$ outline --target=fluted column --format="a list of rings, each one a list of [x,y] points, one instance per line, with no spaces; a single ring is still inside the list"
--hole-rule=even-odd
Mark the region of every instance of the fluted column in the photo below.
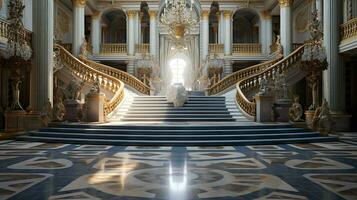
[[[202,58],[204,58],[204,60],[209,53],[209,10],[203,10],[201,14],[202,20],[202,54]]]
[[[294,0],[279,0],[280,6],[280,30],[281,44],[283,48],[284,54],[284,56],[288,56],[292,51],[292,7]]]
[[[329,64],[328,69],[324,71],[323,82],[323,95],[327,100],[330,106],[331,111],[336,113],[345,111],[345,72],[342,58],[339,54],[339,26],[341,22],[341,1],[331,0],[324,0],[324,22],[323,26],[324,38],[324,43],[326,50],[327,56],[327,60]]]
[[[232,26],[231,28],[232,22],[232,11],[226,10],[224,12],[223,10],[224,20],[224,28],[225,26],[224,35],[224,51],[225,55],[231,55],[232,41]]]
[[[127,46],[128,44],[128,55],[134,55],[135,51],[135,41],[134,26],[134,21],[135,13],[138,11],[130,10],[128,12],[127,10],[128,18],[128,32],[127,30],[128,41]]]
[[[270,52],[270,47],[272,44],[272,39],[273,41],[272,34],[272,17],[270,13],[270,11],[263,11],[262,14],[262,24],[264,28],[262,32],[261,32],[264,36],[263,35],[264,39],[262,44],[263,49],[263,53],[269,54]]]
[[[73,6],[73,34],[72,53],[76,56],[78,56],[80,52],[81,46],[83,43],[85,36],[85,10],[86,0],[72,0]]]
[[[30,107],[35,111],[41,111],[43,107],[48,100],[53,101],[53,38],[54,40],[53,29],[54,5],[53,0],[38,0],[33,2],[33,49],[34,51],[33,66],[31,70],[31,79],[30,102]]]
[[[157,11],[149,11],[150,21],[150,54],[154,56],[156,56],[156,46],[157,40],[156,42],[157,36],[157,26],[156,21],[157,15]]]
[[[91,43],[93,47],[93,54],[99,54],[100,49],[101,37],[101,28],[100,17],[100,13],[99,11],[95,11],[91,17],[92,21],[91,26]]]

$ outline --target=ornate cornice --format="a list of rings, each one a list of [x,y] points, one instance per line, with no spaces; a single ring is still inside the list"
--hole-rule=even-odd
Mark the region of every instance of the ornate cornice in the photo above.
[[[128,18],[132,18],[140,11],[134,10],[128,10],[127,12]]]
[[[73,6],[80,7],[84,7],[86,4],[86,0],[72,0]]]
[[[289,7],[293,5],[294,0],[279,0],[280,7]]]
[[[261,15],[263,19],[272,19],[272,16],[270,11],[268,10],[264,10],[266,11],[261,11]]]

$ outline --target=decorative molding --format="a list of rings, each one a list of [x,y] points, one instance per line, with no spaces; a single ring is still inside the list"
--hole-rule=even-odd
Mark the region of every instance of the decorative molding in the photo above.
[[[128,10],[127,13],[129,19],[133,18],[139,11],[135,10]]]
[[[157,11],[155,10],[150,10],[148,11],[150,18],[151,19],[155,19],[157,15]]]
[[[294,1],[295,0],[279,0],[280,7],[289,7],[293,5]]]
[[[86,4],[86,0],[72,0],[73,6],[80,7],[84,7]]]
[[[210,13],[210,10],[202,10],[201,12],[201,16],[204,18],[208,18]]]

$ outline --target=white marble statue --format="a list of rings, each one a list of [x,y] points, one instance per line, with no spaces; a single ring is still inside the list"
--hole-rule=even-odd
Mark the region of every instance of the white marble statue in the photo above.
[[[168,102],[169,102],[174,104],[174,107],[182,107],[187,100],[188,96],[187,92],[184,86],[180,83],[177,83],[170,86],[167,91],[166,97]]]
[[[313,119],[313,129],[320,132],[321,133],[326,134],[331,132],[334,124],[332,117],[330,113],[330,109],[326,99],[324,99],[321,106],[320,107],[316,109]]]
[[[302,118],[304,112],[303,111],[302,105],[299,102],[299,96],[295,96],[294,98],[294,102],[290,108],[289,109],[289,116],[290,120],[294,122],[298,122],[303,121]]]

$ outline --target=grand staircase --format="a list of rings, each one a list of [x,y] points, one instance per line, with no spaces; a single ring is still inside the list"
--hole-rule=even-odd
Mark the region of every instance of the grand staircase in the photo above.
[[[300,59],[303,48],[299,48],[293,54],[282,60],[281,58],[243,70],[234,74],[208,90],[209,95],[219,94],[237,84],[235,89],[223,96],[190,96],[184,106],[179,108],[174,108],[172,104],[166,102],[165,96],[141,96],[135,95],[129,98],[124,86],[128,86],[140,93],[146,95],[150,92],[150,89],[134,77],[126,73],[107,66],[90,61],[83,58],[79,60],[70,55],[64,48],[58,47],[65,65],[74,75],[90,83],[94,83],[99,80],[100,86],[112,93],[112,97],[105,106],[106,114],[110,122],[106,124],[85,124],[77,123],[71,124],[65,123],[29,132],[25,135],[17,137],[18,140],[64,143],[119,145],[153,145],[186,146],[197,145],[202,146],[270,144],[320,142],[333,141],[338,138],[331,136],[322,136],[318,133],[302,128],[296,128],[289,124],[261,124],[253,122],[255,115],[255,102],[250,98],[257,88],[258,78],[263,75],[269,78],[276,72],[288,71],[291,76],[296,76],[295,72],[303,75],[292,66]],[[239,110],[235,104],[239,103]],[[250,119],[244,117],[250,115]]]

